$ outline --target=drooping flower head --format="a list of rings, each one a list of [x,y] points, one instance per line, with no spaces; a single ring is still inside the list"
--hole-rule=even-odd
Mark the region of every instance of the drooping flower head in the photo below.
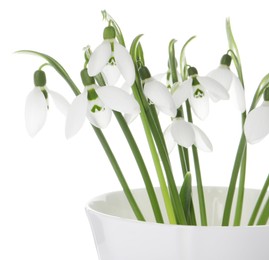
[[[41,70],[37,70],[34,74],[34,83],[35,87],[28,95],[25,106],[25,117],[26,127],[28,132],[30,136],[34,137],[42,128],[46,120],[47,115],[47,111],[49,108],[49,94],[54,102],[57,108],[66,116],[68,110],[69,104],[64,97],[62,97],[59,93],[49,90],[46,86],[46,76],[45,72]]]
[[[267,88],[264,93],[264,100],[262,104],[258,107],[249,112],[246,119],[244,127],[244,131],[247,141],[252,144],[259,142],[269,134],[269,88]]]
[[[212,145],[209,139],[203,131],[197,126],[192,123],[188,122],[185,121],[182,117],[178,117],[173,119],[171,124],[168,126],[164,132],[164,135],[167,147],[169,153],[172,151],[176,144],[186,148],[188,148],[194,145],[199,149],[206,152],[211,152],[213,149]]]
[[[172,96],[168,89],[164,84],[152,77],[147,67],[145,66],[141,66],[139,70],[139,74],[141,79],[144,84],[143,88],[144,90],[144,95],[155,105],[157,109],[171,117],[175,117],[177,112],[176,109]]]
[[[241,82],[237,76],[230,70],[231,61],[232,59],[230,55],[226,54],[222,56],[219,67],[208,74],[208,78],[209,77],[215,80],[225,87],[225,89],[231,93],[230,97],[234,100],[234,103],[241,113],[245,112],[246,108],[245,100],[245,96],[244,89]]]
[[[125,47],[120,44],[116,41],[116,34],[115,29],[111,26],[107,26],[104,30],[103,36],[104,40],[95,50],[91,55],[88,65],[88,72],[91,77],[93,77],[102,72],[108,85],[114,85],[117,81],[120,75],[122,75],[124,79],[126,84],[131,87],[135,80],[135,71],[133,62],[131,57]]]
[[[112,110],[120,112],[127,115],[127,118],[132,118],[140,112],[140,108],[138,103],[133,96],[129,94],[125,91],[116,87],[110,86],[105,86],[101,87],[95,84],[94,78],[89,76],[87,69],[83,69],[81,72],[82,81],[85,87],[83,92],[74,99],[69,110],[66,121],[66,137],[69,138],[75,135],[81,128],[86,118],[87,117],[91,124],[99,128],[106,128],[110,122],[112,114]]]
[[[192,109],[198,118],[204,120],[208,116],[209,110],[209,98],[215,101],[223,99],[224,100],[228,99],[229,95],[226,89],[219,83],[215,80],[209,77],[203,77],[198,75],[198,70],[194,67],[190,67],[188,70],[189,79],[178,85],[175,89],[173,96],[174,101],[177,108],[178,108],[188,99],[190,103]]]

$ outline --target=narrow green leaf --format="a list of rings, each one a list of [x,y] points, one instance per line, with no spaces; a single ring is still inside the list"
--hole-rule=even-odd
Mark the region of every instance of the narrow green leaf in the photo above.
[[[183,81],[187,79],[186,66],[187,64],[186,63],[185,50],[188,45],[192,40],[196,38],[196,36],[191,36],[193,37],[189,38],[183,46],[181,50],[180,57],[180,70]]]
[[[267,191],[269,186],[269,173],[268,175],[261,191],[255,206],[253,212],[249,221],[248,225],[254,225],[255,221],[261,206]]]
[[[236,42],[235,42],[231,27],[230,19],[228,17],[226,20],[226,30],[229,46],[230,49],[234,52],[237,57],[239,63],[241,64],[240,56],[239,53]]]
[[[246,139],[244,133],[242,133],[240,141],[236,155],[233,168],[229,186],[226,198],[223,216],[222,225],[223,226],[227,226],[229,225],[230,217],[232,206],[234,196],[236,185],[237,180],[242,159],[243,158],[246,146]]]
[[[183,206],[183,207],[187,222],[190,226],[191,223],[190,220],[191,218],[190,213],[192,198],[192,183],[191,174],[189,173],[188,172],[185,176],[182,186],[180,190],[180,196]]]
[[[259,218],[257,222],[257,225],[266,225],[268,221],[269,217],[269,196],[266,202]]]

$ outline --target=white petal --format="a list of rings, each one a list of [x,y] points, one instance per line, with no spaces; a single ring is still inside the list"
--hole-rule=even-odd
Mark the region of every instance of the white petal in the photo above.
[[[195,138],[194,130],[193,129],[190,123],[186,122],[182,119],[174,119],[172,123],[171,132],[174,139],[176,143],[186,148],[187,148],[194,144]]]
[[[99,97],[105,105],[111,109],[122,113],[131,114],[135,113],[137,109],[138,104],[134,97],[130,95],[125,91],[116,87],[108,86],[104,87],[97,88],[96,91]]]
[[[161,82],[166,78],[167,74],[168,73],[160,73],[151,77],[158,81],[162,81]]]
[[[108,40],[104,40],[102,44],[97,47],[90,57],[90,59],[88,65],[88,70],[89,76],[94,76],[100,73],[104,67],[108,62],[111,56],[111,46],[109,41]]]
[[[203,120],[208,116],[209,112],[209,99],[208,94],[203,86],[199,85],[195,86],[192,89],[193,94],[189,97],[190,104],[194,112],[199,119]],[[203,97],[195,97],[194,94],[197,89],[200,89],[202,92],[203,90]]]
[[[45,98],[39,87],[35,87],[29,94],[26,100],[25,109],[25,117],[26,127],[30,136],[34,137],[43,126],[46,120],[47,110],[47,103]]]
[[[135,70],[133,61],[130,55],[126,49],[126,48],[119,44],[118,42],[114,41],[114,55],[116,62],[116,64],[120,71],[123,77],[127,83],[128,85],[132,86],[135,80]]]
[[[144,86],[144,93],[147,98],[151,100],[151,102],[155,104],[158,109],[164,113],[172,117],[175,117],[177,112],[176,107],[175,105],[171,94],[165,85],[160,82],[153,79],[152,79],[148,81],[147,81]]]
[[[61,95],[59,93],[49,90],[48,91],[52,98],[57,108],[58,108],[66,117],[70,106],[69,102]]]
[[[127,123],[129,124],[134,121],[136,117],[140,114],[140,108],[138,103],[137,102],[137,106],[134,110],[133,113],[129,114],[124,114],[124,117]]]
[[[241,113],[243,113],[246,109],[245,93],[242,85],[241,82],[235,74],[233,74],[233,80],[231,86],[231,99],[234,100],[234,103]]]
[[[125,91],[129,94],[133,93],[132,92],[132,89],[130,85],[125,82],[124,83],[121,87],[121,89]]]
[[[165,129],[164,133],[164,137],[168,152],[169,153],[171,153],[174,148],[176,144],[176,143],[173,137],[171,132],[172,124],[171,124]]]
[[[209,95],[214,97],[218,99],[222,99],[225,100],[229,99],[229,95],[226,89],[219,83],[215,80],[211,78],[207,77],[203,77],[197,76],[197,78],[200,83],[209,93]]]
[[[195,141],[194,143],[197,148],[202,150],[206,152],[211,152],[213,149],[212,145],[209,139],[203,131],[198,127],[192,124],[192,127],[194,131],[195,135]]]
[[[111,120],[112,114],[112,110],[107,107],[105,107],[103,103],[100,99],[100,98],[95,99],[97,100],[89,101],[89,104],[87,112],[87,116],[90,122],[90,123],[99,128],[106,128]],[[97,105],[102,108],[100,111],[96,110],[94,112],[94,106],[95,106]]]
[[[191,78],[185,81],[181,84],[179,86],[175,87],[175,90],[173,94],[173,99],[176,106],[178,108],[189,98],[192,92],[192,80]]]
[[[66,138],[70,138],[74,136],[81,128],[85,120],[87,112],[88,104],[87,93],[88,93],[86,88],[83,93],[77,96],[72,103],[69,109],[66,120],[66,125],[65,132]]]
[[[269,132],[269,106],[263,104],[260,107],[256,108],[249,113],[246,119],[244,127],[244,130],[247,141],[252,144],[258,142],[264,138]]]
[[[229,90],[230,89],[233,77],[233,74],[227,66],[220,65],[217,69],[216,69],[212,71],[208,74],[208,78],[209,77],[215,80],[221,84],[227,90]]]
[[[108,64],[103,68],[102,72],[104,77],[107,84],[108,85],[115,85],[118,80],[119,80],[120,76],[120,72],[117,66],[115,65]]]

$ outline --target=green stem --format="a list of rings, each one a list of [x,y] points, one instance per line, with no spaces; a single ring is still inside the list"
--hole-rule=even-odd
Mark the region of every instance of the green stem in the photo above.
[[[198,153],[197,149],[193,144],[192,149],[194,161],[195,170],[196,174],[197,187],[199,204],[201,221],[201,225],[203,226],[207,226],[207,219],[205,202],[203,186],[202,182],[200,166]]]
[[[127,124],[123,116],[118,112],[114,111],[114,114],[128,142],[130,149],[131,149],[136,161],[142,176],[143,180],[145,184],[146,188],[151,204],[155,217],[157,223],[163,223],[163,219],[159,205],[154,188],[151,181],[149,174],[143,159],[139,149]]]
[[[229,224],[231,211],[234,194],[236,186],[236,182],[238,177],[240,167],[242,159],[244,155],[246,146],[246,139],[244,133],[242,133],[240,140],[240,141],[236,155],[232,173],[228,190],[225,204],[224,211],[223,215],[222,226],[228,226]]]
[[[179,196],[171,168],[171,164],[168,156],[166,152],[166,150],[162,144],[161,137],[159,136],[163,133],[160,134],[156,125],[154,121],[154,119],[149,109],[145,111],[148,118],[152,133],[154,137],[163,165],[165,170],[169,188],[171,193],[171,197],[174,209],[175,214],[178,222],[181,224],[186,225],[187,223],[184,212],[183,206]]]
[[[250,226],[254,225],[256,218],[260,209],[262,203],[267,192],[267,190],[269,186],[269,175],[268,175],[266,180],[261,191],[257,201],[255,205],[255,207],[249,221],[248,225]]]
[[[135,215],[138,220],[145,221],[145,219],[140,210],[134,198],[128,185],[120,168],[115,157],[102,132],[99,128],[92,126],[107,156],[114,170],[121,185],[129,203]]]
[[[159,158],[150,129],[150,127],[143,107],[136,88],[133,88],[133,91],[134,95],[140,104],[141,110],[141,114],[140,112],[141,119],[147,139],[155,167],[160,185],[161,190],[167,214],[169,221],[170,224],[176,224],[176,220],[173,209],[169,193],[164,176],[162,168],[160,162]]]
[[[269,196],[268,198],[263,209],[259,218],[257,222],[257,225],[266,225],[268,221],[269,217]]]
[[[237,202],[236,206],[234,222],[234,226],[240,226],[242,214],[243,206],[244,195],[245,187],[246,168],[247,154],[247,148],[246,146],[245,151],[242,160],[241,165],[239,182],[238,193]]]

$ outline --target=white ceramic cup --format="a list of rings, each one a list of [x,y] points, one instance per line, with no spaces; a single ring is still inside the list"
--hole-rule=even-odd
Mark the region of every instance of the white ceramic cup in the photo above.
[[[246,189],[245,196],[242,220],[242,226],[238,227],[220,227],[227,190],[227,188],[217,187],[204,187],[207,213],[209,227],[193,226],[184,226],[154,223],[154,217],[145,189],[132,190],[133,194],[143,214],[148,222],[137,221],[133,213],[123,192],[114,192],[105,194],[90,201],[86,207],[86,212],[90,222],[94,237],[98,254],[100,260],[269,260],[269,225],[263,226],[247,226],[248,221],[253,209],[259,194],[258,190]],[[156,188],[156,193],[165,219],[167,224],[167,217],[165,211],[160,189]],[[198,214],[197,189],[193,188],[193,195],[194,206],[196,210],[196,218],[199,219]]]

